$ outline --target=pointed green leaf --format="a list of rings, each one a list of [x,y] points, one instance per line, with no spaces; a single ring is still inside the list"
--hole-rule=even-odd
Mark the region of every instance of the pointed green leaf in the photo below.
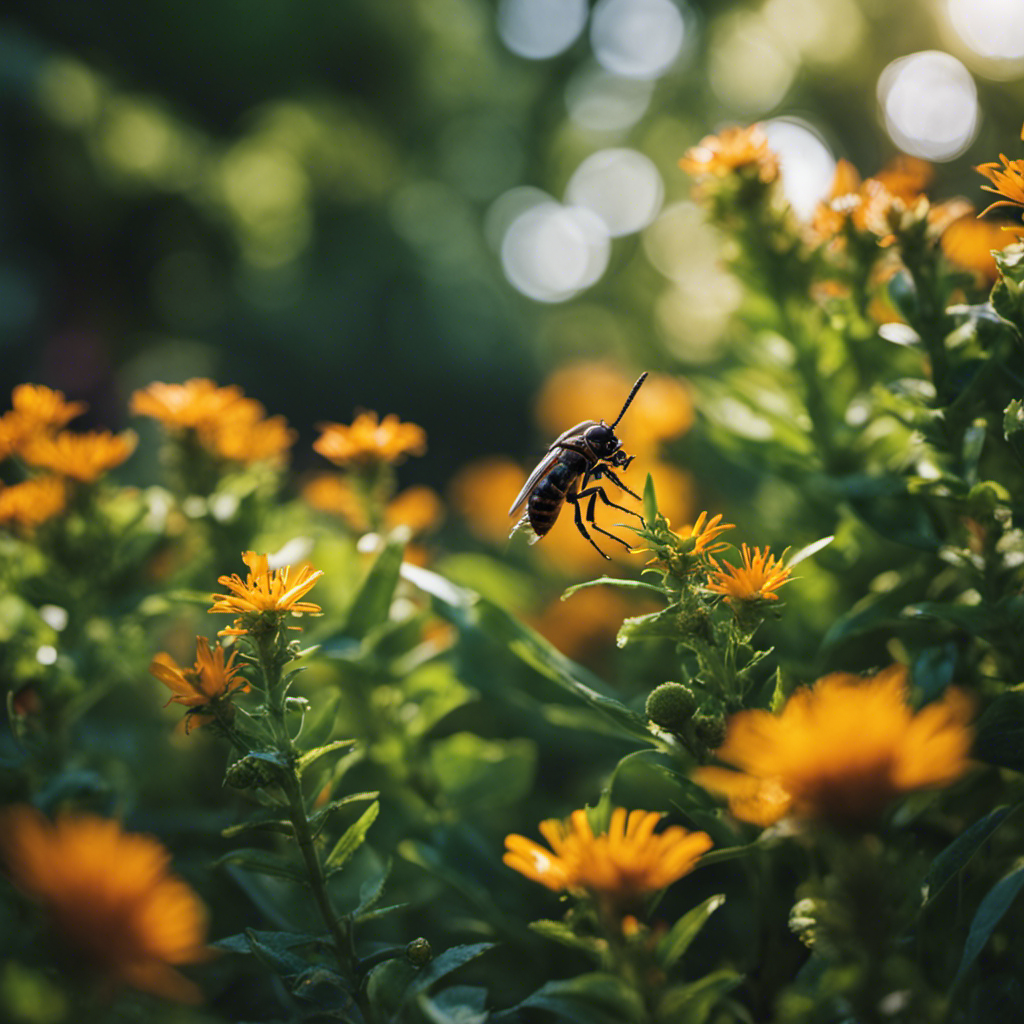
[[[479,987],[457,985],[444,989],[433,997],[421,992],[417,1005],[430,1024],[485,1024],[489,1016],[486,1006],[487,990]]]
[[[231,865],[250,872],[288,879],[307,886],[308,881],[304,872],[286,862],[279,856],[268,851],[251,848],[242,848],[228,853],[213,862],[212,867]]]
[[[627,590],[652,592],[664,598],[664,590],[660,587],[643,581],[603,576],[597,579],[587,581],[571,586],[565,590],[561,596],[562,602],[581,590],[600,585],[606,585]]]
[[[296,763],[296,771],[301,776],[302,772],[319,758],[330,752],[351,748],[359,741],[354,738],[349,739],[339,739],[311,749],[302,754]]]
[[[655,1019],[659,1024],[704,1024],[715,1005],[725,993],[737,986],[742,979],[742,975],[726,969],[716,971],[693,983],[673,987],[666,991],[657,1008]]]
[[[680,624],[680,604],[674,603],[659,611],[625,619],[617,634],[616,642],[618,647],[623,647],[632,641],[660,639],[681,640],[682,630]]]
[[[392,601],[401,570],[405,548],[404,541],[397,538],[388,541],[355,594],[347,616],[343,632],[348,636],[361,638],[373,629],[387,621]]]
[[[936,897],[945,887],[967,864],[989,838],[1019,805],[1004,805],[996,808],[977,821],[944,849],[933,861],[922,883],[922,899],[925,904]]]
[[[410,983],[406,991],[405,999],[412,998],[421,992],[425,992],[438,981],[494,947],[494,943],[484,942],[452,947],[444,951],[419,970],[417,975]]]
[[[379,796],[379,791],[367,791],[350,794],[332,801],[318,809],[308,818],[315,837],[321,831],[329,815],[335,811],[352,803],[370,800],[376,800]]]
[[[275,933],[259,933],[253,930],[247,930],[245,934],[253,955],[277,974],[286,977],[302,974],[309,966],[307,961],[293,953],[289,943],[277,941]]]
[[[521,1002],[515,1009],[530,1008],[544,1010],[571,1024],[620,1024],[644,1020],[646,1016],[642,998],[634,988],[616,976],[604,973],[586,973],[570,979],[549,982]],[[503,1023],[506,1019],[522,1020],[521,1014],[509,1019],[503,1015],[497,1019]]]
[[[290,821],[279,819],[268,818],[264,819],[256,819],[238,824],[222,829],[221,834],[223,838],[233,838],[248,831],[273,832],[290,836],[294,835],[294,829]]]
[[[713,912],[725,903],[726,895],[718,894],[710,897],[678,919],[671,929],[658,943],[656,953],[661,964],[667,971],[681,958]]]
[[[786,566],[791,569],[804,560],[812,556],[833,542],[835,538],[834,535],[829,535],[807,545],[796,552],[796,553],[786,560]]]
[[[645,520],[648,525],[653,525],[658,515],[658,508],[653,478],[649,472],[645,481],[642,500]]]
[[[536,933],[561,944],[587,953],[602,963],[608,953],[609,948],[607,940],[594,936],[582,936],[577,934],[570,925],[564,921],[541,919],[530,923],[529,928]]]
[[[379,814],[380,808],[379,802],[375,801],[345,832],[339,839],[325,861],[325,867],[329,875],[342,869],[365,839],[368,831]]]
[[[972,921],[957,974],[953,986],[959,985],[987,943],[989,938],[1024,886],[1024,864],[1018,861],[1018,865],[998,882],[987,894],[981,902]]]

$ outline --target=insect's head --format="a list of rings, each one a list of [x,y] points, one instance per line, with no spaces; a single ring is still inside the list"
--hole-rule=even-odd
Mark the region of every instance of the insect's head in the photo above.
[[[584,438],[587,444],[599,459],[609,459],[622,447],[622,442],[615,434],[613,429],[603,421],[591,426],[585,431]]]

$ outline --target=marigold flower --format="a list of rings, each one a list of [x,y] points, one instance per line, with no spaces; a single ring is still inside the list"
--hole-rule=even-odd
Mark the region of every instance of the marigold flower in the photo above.
[[[216,423],[227,410],[245,397],[242,389],[236,386],[221,387],[208,378],[192,378],[182,383],[155,382],[132,393],[130,406],[132,413],[157,419],[169,428],[178,430],[193,429]]]
[[[694,177],[721,177],[750,168],[756,169],[759,178],[765,185],[778,179],[779,164],[777,155],[770,149],[767,137],[759,123],[744,128],[740,127],[726,128],[717,135],[709,135],[702,139],[698,145],[689,149],[679,163],[682,170]]]
[[[15,525],[29,530],[61,513],[66,506],[66,492],[64,484],[58,477],[43,476],[26,480],[10,486],[0,488],[0,525]]]
[[[791,570],[783,566],[781,559],[771,554],[767,546],[762,553],[760,548],[751,549],[743,542],[741,551],[743,563],[740,567],[726,563],[720,564],[713,558],[708,559],[715,568],[708,576],[707,589],[724,596],[731,601],[778,600],[778,596],[774,591],[791,580]]]
[[[975,170],[987,178],[992,183],[981,188],[1002,197],[988,206],[978,216],[983,216],[996,207],[1024,208],[1024,160],[1019,159],[1011,161],[1004,155],[1000,154],[1002,164],[991,162],[976,166]]]
[[[259,462],[280,463],[297,439],[297,433],[289,427],[285,418],[279,415],[262,419],[263,407],[258,403],[253,403],[257,406],[255,418],[227,414],[219,423],[199,428],[198,433],[199,440],[207,450],[218,457],[248,465]]]
[[[242,558],[249,569],[245,582],[237,574],[219,576],[218,582],[230,590],[231,594],[212,594],[214,603],[209,612],[236,616],[233,627],[220,630],[218,635],[244,635],[252,633],[260,623],[267,623],[266,616],[270,616],[274,627],[285,614],[319,614],[323,611],[318,605],[300,600],[315,584],[323,574],[322,570],[314,570],[308,565],[301,567],[291,582],[291,566],[286,566],[276,570],[269,570],[267,555],[259,555],[252,551],[242,553]]]
[[[235,665],[237,651],[233,651],[226,661],[224,648],[218,644],[211,649],[206,637],[197,636],[195,665],[191,668],[182,668],[168,653],[162,652],[154,656],[149,667],[150,673],[174,692],[167,703],[175,702],[190,708],[196,708],[227,699],[236,691],[248,692],[250,688],[244,678],[238,677],[240,666]],[[199,725],[210,719],[204,716]]]
[[[80,415],[88,409],[87,402],[68,402],[63,392],[39,385],[25,383],[17,386],[12,390],[12,412],[17,416],[32,430],[50,430],[62,428],[72,419]]]
[[[431,487],[416,485],[399,492],[387,505],[384,512],[385,524],[390,527],[406,526],[415,534],[425,533],[437,527],[444,518],[445,508],[440,496]]]
[[[972,271],[991,283],[997,279],[998,271],[993,252],[1001,250],[1017,240],[1024,229],[1019,225],[1002,224],[995,222],[977,220],[972,211],[955,220],[946,227],[940,239],[941,248],[950,261],[960,267]]]
[[[728,797],[731,811],[739,819],[764,826],[790,814],[840,825],[870,824],[896,797],[917,789],[949,785],[967,770],[972,735],[968,724],[973,707],[967,695],[954,689],[916,713],[907,705],[907,669],[898,663],[866,679],[849,673],[833,673],[818,680],[814,687],[795,691],[778,716],[759,710],[742,711],[732,717],[724,744],[717,751],[718,758],[743,770],[739,772],[718,768],[699,768],[695,779],[705,787]]]
[[[338,466],[370,466],[382,463],[398,463],[407,455],[422,455],[426,449],[426,434],[423,428],[413,423],[401,422],[396,414],[389,414],[379,421],[377,412],[368,411],[357,414],[350,426],[336,423],[319,424],[321,435],[313,444],[313,449]]]
[[[506,457],[491,456],[468,462],[460,468],[450,482],[448,494],[452,508],[463,518],[474,535],[492,543],[503,543],[509,535],[508,507],[511,499],[518,493],[526,479],[526,474],[517,463]]]
[[[109,431],[95,431],[80,433],[63,431],[55,435],[35,435],[21,446],[20,453],[27,463],[84,483],[92,482],[128,459],[137,445],[137,435],[130,430],[114,435]]]
[[[663,815],[655,812],[614,808],[607,832],[594,836],[585,810],[575,810],[567,822],[551,819],[541,822],[538,829],[550,845],[550,850],[521,835],[511,834],[506,837],[505,864],[530,879],[552,890],[592,895],[621,908],[629,907],[645,894],[662,889],[694,869],[699,859],[713,845],[710,837],[701,831],[693,833],[679,826],[671,826],[660,833],[653,832]]]
[[[62,816],[52,823],[31,807],[17,805],[1,815],[0,845],[12,882],[43,907],[58,938],[107,980],[183,1002],[199,1003],[200,990],[171,966],[201,961],[209,955],[205,947],[206,911],[191,887],[168,871],[170,853],[153,837],[124,833],[117,822],[89,815]]]

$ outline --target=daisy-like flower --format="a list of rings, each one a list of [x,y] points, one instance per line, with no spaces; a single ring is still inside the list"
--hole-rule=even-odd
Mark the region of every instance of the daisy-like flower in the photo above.
[[[662,817],[661,813],[617,808],[612,812],[607,833],[594,836],[585,810],[574,811],[567,822],[550,818],[539,825],[540,832],[550,845],[550,850],[519,834],[506,836],[505,864],[530,879],[554,891],[569,891],[576,895],[588,894],[618,910],[629,908],[646,894],[662,889],[694,869],[699,859],[713,845],[710,837],[702,832],[692,833],[679,826],[672,826],[657,834],[654,830]]]
[[[289,427],[285,418],[280,415],[262,419],[263,407],[258,403],[254,403],[257,407],[257,417],[227,415],[215,425],[199,428],[198,435],[200,441],[207,450],[218,457],[248,465],[259,462],[280,463],[297,438],[297,433]]]
[[[219,576],[218,582],[229,590],[230,594],[212,594],[214,603],[208,611],[212,613],[235,615],[233,627],[221,630],[218,635],[242,635],[265,632],[277,628],[285,614],[319,614],[323,611],[318,605],[300,600],[315,584],[323,574],[322,570],[314,570],[308,565],[300,568],[293,578],[291,567],[286,566],[276,570],[269,570],[267,555],[259,555],[252,551],[242,553],[242,558],[249,570],[245,582],[237,574]]]
[[[767,184],[777,180],[779,172],[778,156],[770,149],[767,137],[761,125],[755,124],[744,128],[738,127],[726,128],[717,135],[705,136],[698,145],[689,149],[679,163],[682,170],[694,178],[722,177],[749,169],[755,170],[760,181]]]
[[[208,378],[192,378],[183,383],[153,382],[145,388],[135,391],[131,398],[130,408],[134,414],[155,418],[171,430],[195,429],[215,423],[232,407],[245,399],[242,389],[236,386],[221,387]]]
[[[12,392],[12,409],[10,415],[17,417],[27,430],[32,431],[61,429],[72,419],[80,415],[87,410],[88,406],[85,402],[68,402],[63,392],[41,385],[27,384],[17,385]]]
[[[314,450],[338,466],[371,466],[383,463],[394,464],[403,460],[406,455],[422,455],[426,449],[426,434],[422,427],[410,422],[401,422],[396,414],[388,414],[380,421],[376,412],[366,411],[358,414],[350,425],[331,423],[320,424],[321,435],[313,444]]]
[[[13,883],[42,907],[56,936],[77,958],[111,984],[128,986],[181,1002],[198,1003],[202,997],[198,988],[171,966],[198,962],[208,957],[205,941],[207,923],[205,909],[191,887],[168,871],[170,854],[152,837],[124,833],[117,822],[93,816],[62,816],[52,823],[31,807],[17,805],[0,815],[0,849]]]
[[[781,559],[771,554],[767,546],[762,553],[760,548],[751,549],[743,542],[741,552],[743,565],[735,566],[728,563],[719,563],[713,558],[708,559],[714,568],[708,575],[707,590],[722,595],[731,601],[750,602],[760,600],[778,601],[777,589],[791,580],[791,570],[783,565]]]
[[[250,688],[244,678],[238,677],[240,666],[235,665],[237,651],[233,651],[226,661],[224,648],[217,644],[211,649],[206,637],[197,636],[195,664],[190,668],[183,668],[166,652],[158,653],[152,660],[149,670],[151,674],[170,689],[173,693],[167,703],[175,702],[192,709],[227,700],[236,691],[248,692]],[[202,725],[211,720],[211,716],[191,716],[190,724]]]
[[[991,185],[981,186],[982,190],[988,191],[1002,197],[988,206],[978,215],[983,216],[996,207],[1024,208],[1024,160],[1009,160],[1005,155],[1000,154],[1001,163],[991,162],[976,166],[975,170],[990,181]]]
[[[53,476],[40,476],[9,486],[0,488],[0,525],[15,526],[29,530],[58,515],[64,510],[66,503],[66,490],[62,480]]]
[[[724,744],[716,751],[717,758],[742,770],[699,768],[695,779],[706,788],[728,797],[731,812],[738,818],[764,827],[789,814],[847,827],[871,824],[894,798],[918,789],[949,785],[969,768],[971,700],[954,688],[916,713],[907,704],[907,671],[903,665],[894,665],[868,678],[837,672],[819,679],[814,687],[795,691],[779,715],[759,710],[742,711],[732,717]]]
[[[94,482],[110,470],[126,461],[135,449],[138,436],[130,430],[117,435],[107,431],[95,431],[80,433],[63,431],[55,435],[35,435],[21,446],[20,453],[28,464],[47,469],[59,475],[85,483]]]

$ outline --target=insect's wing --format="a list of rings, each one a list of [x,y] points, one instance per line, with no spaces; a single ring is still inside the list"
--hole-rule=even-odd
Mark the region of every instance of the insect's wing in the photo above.
[[[509,516],[514,515],[528,497],[530,493],[541,479],[552,467],[557,460],[561,449],[552,446],[538,464],[533,471],[510,508]]]

